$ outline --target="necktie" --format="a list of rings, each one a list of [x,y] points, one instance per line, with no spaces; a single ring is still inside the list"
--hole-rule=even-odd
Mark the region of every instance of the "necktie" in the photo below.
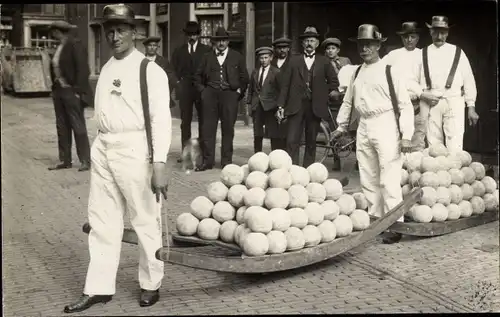
[[[264,76],[264,74],[266,67],[262,67],[262,70],[260,75],[258,84],[259,88],[262,88]]]
[[[217,52],[217,54],[216,52],[217,56],[223,56],[224,54],[224,52]]]
[[[306,59],[307,58],[311,58],[312,59],[313,58],[315,54],[314,53],[309,55],[307,54],[305,54]]]
[[[194,52],[194,43],[190,43],[190,54],[193,54]]]

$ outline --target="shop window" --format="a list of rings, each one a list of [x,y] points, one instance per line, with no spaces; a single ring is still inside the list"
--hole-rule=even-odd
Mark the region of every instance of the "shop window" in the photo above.
[[[42,4],[42,14],[53,15],[57,15],[64,16],[65,12],[65,4]]]
[[[224,25],[223,16],[221,15],[212,16],[206,15],[202,15],[204,16],[198,16],[198,20],[200,25],[201,31],[201,35],[200,39],[201,43],[208,45],[211,45],[210,37],[215,33],[218,27],[223,27]]]
[[[224,8],[223,3],[195,3],[195,9],[197,10],[214,9],[222,9]]]
[[[36,26],[31,26],[31,47],[38,47],[42,48],[51,49],[57,48],[58,44],[58,40],[51,38],[49,32],[48,28],[44,25],[38,25]]]

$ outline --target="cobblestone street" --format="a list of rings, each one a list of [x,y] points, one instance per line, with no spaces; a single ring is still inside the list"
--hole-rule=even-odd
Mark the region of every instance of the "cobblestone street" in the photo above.
[[[123,244],[121,262],[117,278],[117,291],[112,301],[105,305],[96,305],[77,316],[117,315],[268,314],[318,313],[331,314],[358,313],[441,313],[485,311],[500,311],[499,274],[499,221],[435,238],[404,238],[400,244],[385,245],[376,239],[338,257],[312,266],[290,271],[264,275],[238,275],[199,270],[167,263],[159,303],[149,308],[138,307],[139,287],[137,280],[138,251],[136,246]],[[89,173],[78,172],[79,163],[74,149],[72,170],[48,171],[47,167],[57,162],[57,141],[54,113],[51,98],[16,98],[2,95],[2,229],[3,235],[2,261],[4,316],[60,316],[64,306],[81,295],[88,263],[87,235],[80,229],[86,221]],[[176,160],[180,153],[180,120],[173,119],[173,142],[168,162],[170,175],[169,200],[164,212],[168,212],[170,231],[175,229],[174,219],[181,213],[188,211],[192,198],[205,193],[205,186],[219,177],[219,169],[202,173],[184,174]],[[252,130],[238,121],[236,130],[234,164],[244,164],[253,151]],[[86,113],[90,140],[94,139],[96,131],[92,110]],[[354,176],[349,187],[359,187],[357,174],[348,172],[354,162],[347,162],[342,173]]]

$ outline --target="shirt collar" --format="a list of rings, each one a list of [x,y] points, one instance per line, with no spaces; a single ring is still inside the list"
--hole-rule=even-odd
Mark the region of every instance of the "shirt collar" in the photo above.
[[[222,52],[224,57],[227,53],[229,48],[228,47],[223,51]],[[215,53],[219,53],[220,52],[216,49],[215,48]]]

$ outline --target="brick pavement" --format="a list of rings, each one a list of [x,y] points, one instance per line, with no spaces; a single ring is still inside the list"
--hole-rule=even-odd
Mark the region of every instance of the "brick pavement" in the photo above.
[[[140,308],[136,301],[138,296],[137,273],[138,260],[136,247],[124,244],[117,280],[117,292],[112,302],[105,305],[98,305],[79,315],[237,314],[293,313],[454,312],[471,311],[478,299],[471,298],[472,290],[469,285],[480,282],[498,282],[498,222],[438,238],[407,241],[395,246],[385,246],[376,241],[357,248],[348,254],[306,268],[266,275],[237,275],[199,270],[167,264],[160,302],[150,308]],[[88,191],[88,174],[72,170],[53,172],[46,171],[47,166],[55,162],[57,151],[53,110],[49,99],[13,99],[2,95],[2,199],[4,304],[5,316],[47,316],[60,315],[64,305],[78,297],[82,290],[88,259],[87,236],[81,232],[81,226],[86,220],[86,207]],[[181,172],[173,159],[178,156],[179,140],[175,139],[169,166],[171,181],[168,209],[170,229],[176,216],[185,210],[192,198],[203,193],[205,186],[218,177],[218,170],[187,175]],[[251,152],[251,129],[240,124],[236,132],[235,163],[243,164]],[[497,244],[496,252],[488,253],[475,249],[483,243]],[[89,131],[92,140],[95,134],[94,123],[89,119]],[[179,120],[174,120],[174,135],[179,135]],[[490,306],[494,306],[494,300],[486,298]]]

